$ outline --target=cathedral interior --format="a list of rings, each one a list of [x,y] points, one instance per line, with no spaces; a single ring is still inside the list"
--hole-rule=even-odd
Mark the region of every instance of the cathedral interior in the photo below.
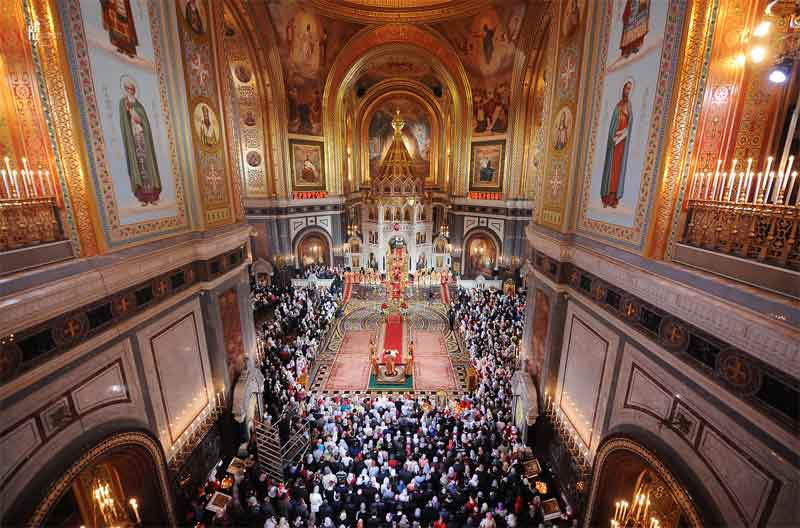
[[[0,7],[0,522],[3,526],[110,527],[148,526],[419,527],[609,526],[613,528],[800,527],[800,88],[800,0],[5,0]]]

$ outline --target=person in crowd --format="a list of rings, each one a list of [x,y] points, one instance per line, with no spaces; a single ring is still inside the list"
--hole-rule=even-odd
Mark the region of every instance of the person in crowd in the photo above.
[[[266,413],[264,420],[275,422],[289,415],[308,424],[309,446],[297,462],[287,466],[283,484],[252,472],[233,486],[233,504],[244,504],[248,507],[227,507],[226,523],[238,526],[408,528],[512,528],[516,526],[536,526],[543,521],[540,496],[533,484],[524,478],[521,461],[530,453],[512,423],[512,382],[515,346],[523,334],[524,296],[510,296],[495,290],[459,290],[448,315],[452,326],[460,332],[480,380],[477,389],[440,408],[424,397],[369,395],[346,396],[311,394],[301,382],[314,359],[340,304],[339,295],[320,288],[266,289],[255,295],[274,306],[273,317],[259,328]],[[211,524],[222,524],[221,520],[212,519]]]

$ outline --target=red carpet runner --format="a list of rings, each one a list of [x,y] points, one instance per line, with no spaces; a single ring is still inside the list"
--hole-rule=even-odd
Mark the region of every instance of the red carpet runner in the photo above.
[[[391,314],[387,316],[387,321],[385,326],[384,343],[384,350],[394,349],[400,352],[395,361],[399,363],[403,362],[403,319],[401,315],[397,314]]]

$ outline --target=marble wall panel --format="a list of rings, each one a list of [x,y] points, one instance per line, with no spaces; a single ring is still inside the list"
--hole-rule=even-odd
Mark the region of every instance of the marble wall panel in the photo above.
[[[618,342],[618,336],[590,314],[573,303],[568,303],[567,314],[556,398],[558,407],[572,425],[572,429],[589,449],[596,447],[603,425],[606,406],[610,393],[610,386]]]

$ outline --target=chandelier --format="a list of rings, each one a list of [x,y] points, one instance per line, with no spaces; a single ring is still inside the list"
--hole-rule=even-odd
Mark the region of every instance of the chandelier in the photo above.
[[[93,503],[93,523],[96,527],[100,525],[99,521],[102,519],[102,524],[106,526],[113,527],[130,526],[131,524],[140,525],[141,521],[138,502],[136,498],[131,498],[127,502],[129,509],[126,506],[124,498],[120,499],[108,481],[101,477],[96,475],[91,484]]]
[[[645,471],[637,478],[637,484],[633,496],[630,501],[626,500],[616,500],[615,505],[614,517],[610,522],[611,528],[660,528],[660,521],[656,512],[650,510],[651,502],[651,488],[645,481]],[[659,495],[657,491],[656,496]]]

